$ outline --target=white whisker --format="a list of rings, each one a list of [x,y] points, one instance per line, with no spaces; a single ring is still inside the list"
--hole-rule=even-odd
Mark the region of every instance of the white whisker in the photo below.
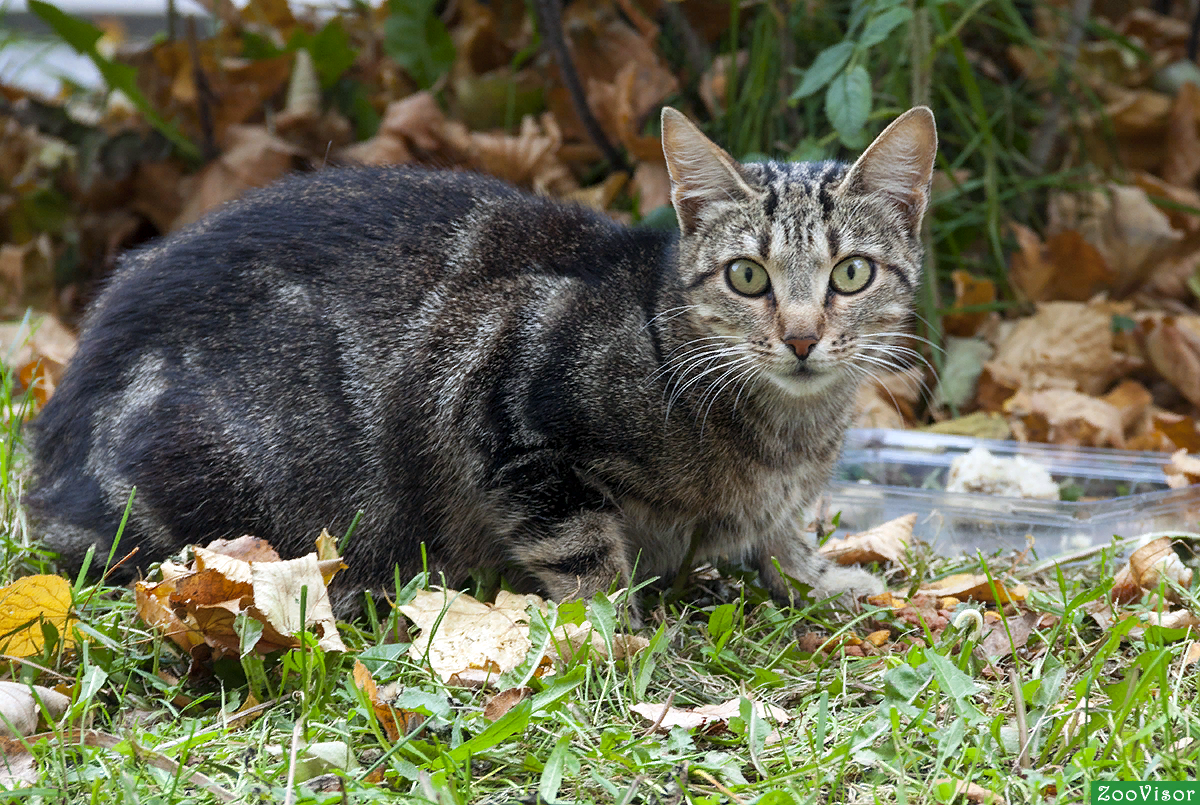
[[[667,309],[657,314],[646,322],[641,329],[644,330],[650,327],[653,323],[661,318],[666,317],[664,323],[684,314],[690,310],[699,309],[701,305],[685,305]]]

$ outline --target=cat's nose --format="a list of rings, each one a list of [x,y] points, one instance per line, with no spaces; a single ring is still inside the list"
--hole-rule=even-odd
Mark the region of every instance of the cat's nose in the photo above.
[[[814,346],[818,343],[818,339],[811,336],[804,336],[785,339],[784,343],[788,345],[800,360],[806,360]]]

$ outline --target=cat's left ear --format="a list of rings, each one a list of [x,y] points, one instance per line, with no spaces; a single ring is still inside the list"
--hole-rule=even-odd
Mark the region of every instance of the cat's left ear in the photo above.
[[[929,200],[937,143],[936,125],[932,111],[928,107],[920,106],[911,109],[892,122],[863,153],[848,172],[839,191],[857,194],[881,194],[894,201],[914,233],[918,230]]]
[[[664,107],[662,111],[662,143],[666,164],[671,182],[671,198],[682,232],[689,234],[695,231],[703,206],[716,201],[747,201],[762,195],[749,186],[732,156],[710,140],[683,114],[671,107]]]

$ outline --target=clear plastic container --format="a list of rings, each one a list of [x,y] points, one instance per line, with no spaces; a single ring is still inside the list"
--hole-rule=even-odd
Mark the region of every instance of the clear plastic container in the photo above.
[[[899,430],[852,429],[849,433],[831,485],[832,511],[841,513],[839,529],[853,533],[912,512],[918,515],[914,533],[944,555],[1025,548],[1027,535],[1034,536],[1036,554],[1044,558],[1109,542],[1114,535],[1123,537],[1174,529],[1195,531],[1200,520],[1200,485],[1171,491],[1166,485],[1164,470],[1169,454],[1000,441]],[[1074,500],[1048,501],[943,491],[952,459],[980,445],[999,457],[1020,456],[1043,465]]]

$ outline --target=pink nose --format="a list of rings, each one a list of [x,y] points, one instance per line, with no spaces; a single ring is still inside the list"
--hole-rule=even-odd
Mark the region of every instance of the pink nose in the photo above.
[[[800,360],[806,360],[813,348],[817,344],[818,339],[811,337],[800,337],[787,339],[784,341],[793,351]]]

